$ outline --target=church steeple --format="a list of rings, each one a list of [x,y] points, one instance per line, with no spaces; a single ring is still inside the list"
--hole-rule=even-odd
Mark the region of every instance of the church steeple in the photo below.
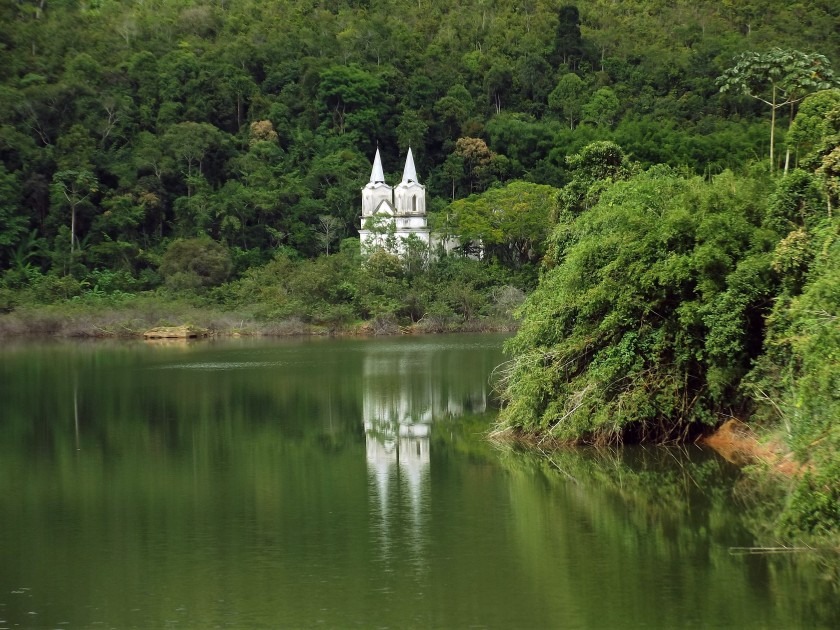
[[[380,155],[379,148],[377,147],[374,161],[372,169],[369,183],[373,184],[385,182],[385,178]]]
[[[406,159],[402,181],[395,189],[394,205],[398,214],[405,214],[425,216],[425,187],[418,180],[412,151],[409,147]]]
[[[401,184],[419,183],[417,176],[411,148],[409,147]]]
[[[365,217],[371,216],[378,211],[383,211],[387,213],[393,213],[393,188],[386,183],[380,153],[378,147],[377,148],[369,181],[362,190],[363,203],[362,206],[362,216]]]

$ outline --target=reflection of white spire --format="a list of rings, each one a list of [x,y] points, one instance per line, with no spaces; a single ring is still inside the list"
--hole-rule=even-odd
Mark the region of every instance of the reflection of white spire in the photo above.
[[[414,182],[419,183],[411,149],[409,146],[401,184],[408,184]]]
[[[378,495],[383,518],[387,515],[387,505],[389,480],[392,474],[392,468],[397,462],[397,448],[396,441],[393,437],[385,436],[376,436],[371,433],[366,433],[366,446],[368,466],[376,485],[376,491]],[[366,431],[371,431],[372,429],[366,427]]]
[[[419,518],[423,504],[425,488],[424,487],[430,462],[428,430],[427,425],[401,425],[400,430],[398,461],[400,468],[405,474],[413,514],[415,519]],[[422,437],[414,434],[419,433]]]
[[[377,147],[369,184],[370,183],[374,184],[379,183],[385,183],[385,178],[381,160],[380,153],[378,147]]]

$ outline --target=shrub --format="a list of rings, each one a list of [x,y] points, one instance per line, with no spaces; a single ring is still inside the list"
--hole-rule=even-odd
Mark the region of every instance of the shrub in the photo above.
[[[162,257],[159,272],[164,279],[167,287],[173,290],[191,290],[217,286],[224,282],[230,274],[232,267],[230,254],[224,246],[208,238],[196,238],[192,239],[178,239],[171,243]]]
[[[626,439],[677,439],[704,424],[716,422],[716,411],[745,409],[749,402],[737,388],[762,346],[764,318],[777,288],[770,266],[775,234],[762,228],[762,200],[767,196],[760,183],[724,173],[709,184],[698,178],[687,179],[664,167],[658,167],[605,187],[597,204],[569,224],[558,226],[560,247],[553,249],[555,259],[519,312],[523,320],[519,334],[506,345],[513,358],[505,387],[502,421],[510,426],[549,432],[562,439],[599,442]]]

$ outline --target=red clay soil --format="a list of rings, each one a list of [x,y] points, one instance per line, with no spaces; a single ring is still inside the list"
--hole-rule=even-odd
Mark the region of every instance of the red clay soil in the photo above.
[[[707,445],[712,448],[728,461],[740,466],[756,463],[763,463],[783,474],[792,475],[799,473],[802,467],[792,460],[792,456],[779,442],[761,443],[753,431],[744,423],[735,419],[729,419],[713,433],[700,439],[699,443]]]

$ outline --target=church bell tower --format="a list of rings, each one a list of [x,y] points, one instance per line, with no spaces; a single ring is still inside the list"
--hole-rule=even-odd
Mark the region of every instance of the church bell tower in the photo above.
[[[431,238],[426,216],[426,187],[419,183],[411,148],[408,149],[402,180],[395,188],[388,185],[385,180],[379,149],[377,148],[369,181],[362,190],[362,208],[360,238],[363,249],[382,248],[397,254],[403,253],[405,240],[413,235],[428,245]]]
[[[366,218],[372,216],[378,212],[384,212],[388,214],[393,214],[393,188],[386,183],[379,150],[377,147],[369,182],[362,190],[362,222]]]

